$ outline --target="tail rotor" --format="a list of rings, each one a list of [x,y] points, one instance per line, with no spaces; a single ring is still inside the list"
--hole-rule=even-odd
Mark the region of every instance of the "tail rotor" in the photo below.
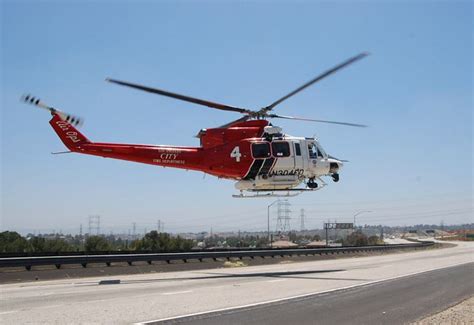
[[[47,105],[38,98],[29,94],[28,95],[24,95],[21,97],[21,101],[38,107],[44,109],[48,111],[53,115],[57,115],[63,120],[67,122],[76,127],[80,127],[83,123],[83,119],[74,115],[64,112]]]

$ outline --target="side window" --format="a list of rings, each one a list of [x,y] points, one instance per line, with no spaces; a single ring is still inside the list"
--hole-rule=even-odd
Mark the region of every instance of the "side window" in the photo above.
[[[273,156],[276,157],[286,157],[290,156],[290,150],[289,143],[287,142],[272,142],[272,148]]]
[[[301,156],[301,150],[300,145],[299,143],[295,143],[295,150],[296,156]]]
[[[266,158],[270,157],[271,153],[270,152],[270,147],[268,143],[252,143],[252,154],[254,158]]]

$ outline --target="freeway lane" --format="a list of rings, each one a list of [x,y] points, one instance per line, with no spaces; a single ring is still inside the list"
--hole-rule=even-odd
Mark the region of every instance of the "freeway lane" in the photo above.
[[[329,293],[314,295],[261,305],[204,314],[195,316],[173,319],[173,322],[185,324],[286,324],[381,324],[404,324],[419,320],[429,315],[433,314],[467,298],[474,294],[474,263],[426,272],[421,274],[380,282],[376,284],[335,291]],[[471,319],[474,323],[474,311],[471,311]],[[150,322],[147,324],[168,323],[164,322]]]
[[[421,272],[474,262],[474,243],[459,243],[456,247],[374,256],[313,261],[286,264],[264,265],[239,268],[202,270],[79,279],[61,280],[1,285],[0,310],[0,319],[5,323],[81,323],[88,322],[129,324],[135,322],[141,322],[246,305],[253,305],[277,299],[283,299],[351,286],[355,286]],[[99,281],[121,279],[121,284],[98,285]],[[387,297],[374,296],[374,300],[383,300]]]

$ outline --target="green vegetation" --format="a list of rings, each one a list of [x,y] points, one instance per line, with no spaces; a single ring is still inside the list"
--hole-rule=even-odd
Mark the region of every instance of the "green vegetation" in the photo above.
[[[204,239],[205,247],[234,248],[244,247],[251,248],[261,248],[268,247],[268,240],[267,236],[255,236],[251,235],[239,236],[232,236],[224,237],[217,235],[212,236]]]
[[[159,233],[156,231],[151,231],[145,235],[142,239],[137,240],[132,243],[132,248],[139,251],[162,252],[168,252],[187,251],[191,250],[195,243],[192,240],[184,239],[179,236],[173,238],[170,234],[164,233]]]
[[[23,237],[16,232],[5,231],[0,233],[0,253],[50,253],[81,252],[92,253],[97,252],[122,251],[170,252],[189,251],[194,245],[194,241],[182,238],[178,236],[176,237],[166,233],[159,233],[156,231],[152,231],[146,234],[143,238],[135,240],[130,243],[126,240],[112,236],[86,236],[82,238],[79,236],[65,236],[55,235],[33,236]]]
[[[63,239],[59,238],[46,239],[41,237],[32,237],[28,242],[28,247],[27,252],[37,252],[39,253],[44,252],[69,252],[74,251],[74,247]]]
[[[374,235],[369,237],[360,231],[355,231],[347,236],[347,237],[341,240],[342,244],[345,246],[354,246],[375,245],[379,245],[383,244],[383,240],[379,238],[380,237]]]
[[[112,245],[108,242],[106,238],[101,236],[90,236],[85,240],[84,249],[87,252],[92,252],[111,251],[112,249]]]
[[[0,234],[0,252],[24,252],[28,251],[30,247],[28,241],[19,234],[15,232],[6,231],[1,233]]]

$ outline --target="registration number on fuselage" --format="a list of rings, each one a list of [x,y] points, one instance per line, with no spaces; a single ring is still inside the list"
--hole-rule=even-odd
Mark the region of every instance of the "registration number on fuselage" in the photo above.
[[[296,175],[299,176],[303,176],[304,172],[304,169],[287,169],[283,170],[273,170],[269,172],[268,176],[292,176]]]

